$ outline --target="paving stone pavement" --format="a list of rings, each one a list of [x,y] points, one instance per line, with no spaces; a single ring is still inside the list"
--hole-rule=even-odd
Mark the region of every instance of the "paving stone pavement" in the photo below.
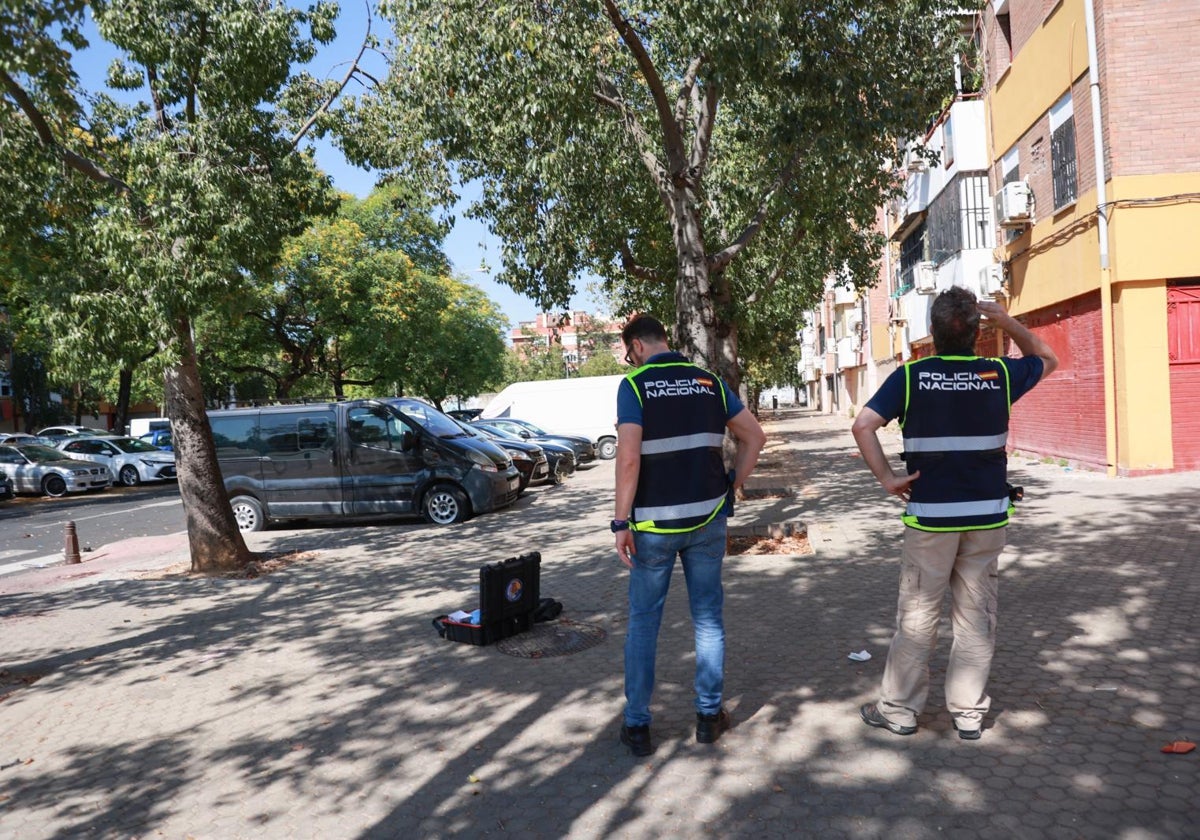
[[[1198,474],[1115,480],[1015,455],[1011,473],[1027,490],[1002,561],[999,643],[991,683],[994,706],[978,743],[956,738],[939,692],[950,640],[946,623],[933,667],[935,688],[917,734],[905,739],[862,725],[857,706],[874,698],[895,617],[900,504],[880,491],[854,452],[846,420],[790,410],[765,419],[770,441],[752,488],[791,488],[790,497],[755,500],[738,508],[738,526],[798,517],[808,523],[813,556],[738,556],[727,560],[727,698],[736,726],[709,748],[693,741],[691,631],[679,573],[664,617],[655,705],[656,755],[639,761],[618,744],[626,577],[610,547],[611,462],[585,470],[562,487],[533,490],[512,509],[445,530],[407,520],[273,530],[250,538],[254,550],[309,552],[301,562],[252,580],[146,576],[187,559],[184,536],[115,544],[84,564],[8,576],[0,586],[0,761],[0,837],[367,838],[505,837],[1184,838],[1200,834],[1200,753],[1164,755],[1161,745],[1200,736],[1185,703],[1200,687]],[[528,659],[441,640],[429,625],[431,617],[470,603],[479,565],[534,549],[542,552],[542,592],[565,603],[563,618],[602,628],[607,640],[574,655]],[[874,658],[859,664],[847,655],[863,648]]]

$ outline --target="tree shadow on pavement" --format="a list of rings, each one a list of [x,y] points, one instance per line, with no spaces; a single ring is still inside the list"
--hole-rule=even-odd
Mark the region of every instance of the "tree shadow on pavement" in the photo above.
[[[817,555],[732,557],[726,561],[727,695],[737,725],[711,748],[694,743],[691,632],[681,574],[676,574],[661,631],[654,728],[659,751],[636,761],[618,743],[626,580],[605,529],[611,506],[611,469],[530,493],[511,510],[445,529],[411,523],[283,530],[262,538],[272,551],[316,551],[318,557],[256,580],[121,581],[0,599],[6,665],[51,672],[0,705],[10,752],[36,761],[5,768],[0,833],[22,825],[45,837],[124,833],[358,837],[433,836],[762,836],[931,837],[969,831],[980,836],[1113,836],[1136,830],[1183,837],[1196,818],[1197,766],[1157,753],[1160,742],[1186,736],[1184,702],[1197,688],[1197,528],[1179,524],[1178,510],[1200,499],[1183,481],[1109,482],[1025,465],[1016,469],[1028,492],[1003,561],[999,642],[991,684],[994,703],[983,740],[971,744],[955,738],[939,691],[950,639],[947,626],[932,664],[934,691],[917,735],[903,739],[862,725],[856,707],[874,698],[894,621],[900,527],[898,502],[884,495],[853,453],[844,422],[805,417],[770,432],[797,456],[788,485],[800,488]],[[438,639],[429,619],[473,602],[480,565],[532,550],[543,553],[541,591],[564,602],[564,616],[604,628],[607,642],[570,656],[529,660]],[[862,648],[874,655],[864,664],[846,658]],[[758,486],[784,486],[767,470]]]

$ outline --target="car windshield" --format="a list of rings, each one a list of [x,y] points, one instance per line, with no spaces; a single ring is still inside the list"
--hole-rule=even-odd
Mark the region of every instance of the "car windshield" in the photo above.
[[[487,439],[489,436],[482,430],[457,419],[451,418],[455,420],[455,424],[471,437],[482,439]]]
[[[448,438],[463,437],[465,433],[454,420],[426,404],[414,401],[404,401],[392,403],[404,416],[423,428],[430,433],[440,438]]]
[[[520,420],[514,420],[512,421],[525,428],[537,435],[544,435],[549,434],[545,430],[528,421]]]
[[[59,450],[46,446],[38,444],[25,444],[14,447],[30,461],[38,463],[56,461],[67,460],[71,457]]]
[[[505,429],[498,427],[485,424],[479,424],[484,431],[498,438],[506,440],[520,440],[519,436]]]
[[[119,449],[126,453],[161,452],[162,450],[142,440],[131,438],[118,438],[108,441]]]

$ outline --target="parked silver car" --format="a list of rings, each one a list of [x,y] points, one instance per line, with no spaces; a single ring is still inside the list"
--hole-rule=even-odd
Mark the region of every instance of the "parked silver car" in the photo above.
[[[117,481],[126,486],[135,486],[143,482],[175,479],[177,475],[174,456],[146,442],[130,437],[104,436],[93,436],[65,440],[58,444],[58,448],[76,458],[105,464]]]
[[[35,444],[20,445],[0,445],[0,469],[14,482],[15,492],[41,494],[53,497],[62,497],[68,493],[107,488],[112,484],[112,476],[107,467],[93,462],[76,460],[56,448]]]
[[[24,433],[6,433],[0,435],[0,444],[6,445],[31,444],[37,444],[50,446],[54,446],[56,442],[51,439]]]
[[[43,428],[36,435],[53,441],[57,443],[63,440],[84,436],[106,435],[111,434],[104,430],[78,425],[68,424]]]

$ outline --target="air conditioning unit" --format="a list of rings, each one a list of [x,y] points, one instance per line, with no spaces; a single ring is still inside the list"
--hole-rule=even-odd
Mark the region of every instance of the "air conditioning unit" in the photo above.
[[[936,271],[935,264],[931,261],[923,261],[914,264],[914,285],[917,292],[923,294],[933,294],[936,290]]]
[[[910,155],[907,168],[909,172],[923,172],[927,170],[928,164],[925,158],[915,153]]]
[[[1030,224],[1031,218],[1032,195],[1028,184],[1022,181],[1014,181],[1004,185],[995,197],[995,211],[998,224],[1003,228],[1018,228]]]
[[[979,286],[981,294],[985,296],[989,296],[1001,291],[1003,283],[1003,265],[996,263],[992,263],[981,268],[979,274]]]

